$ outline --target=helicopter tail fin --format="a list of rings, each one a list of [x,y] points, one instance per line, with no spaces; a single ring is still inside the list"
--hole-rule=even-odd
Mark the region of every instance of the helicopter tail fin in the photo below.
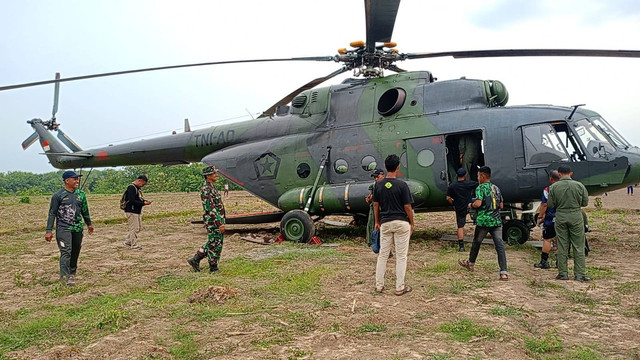
[[[42,120],[38,119],[34,119],[27,122],[32,126],[35,131],[32,135],[23,142],[23,148],[26,149],[25,144],[30,145],[38,139],[45,154],[53,164],[58,156],[62,155],[71,154],[71,152],[64,146],[62,142],[55,137],[46,127]]]

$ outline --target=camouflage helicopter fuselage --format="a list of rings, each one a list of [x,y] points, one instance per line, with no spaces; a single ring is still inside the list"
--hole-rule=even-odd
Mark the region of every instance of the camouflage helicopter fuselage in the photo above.
[[[364,199],[371,181],[371,170],[383,166],[384,158],[391,153],[401,156],[401,176],[408,181],[414,197],[416,212],[449,208],[444,195],[451,178],[451,168],[458,168],[453,155],[456,137],[462,134],[474,134],[482,139],[482,162],[493,169],[492,179],[502,190],[506,202],[530,202],[539,199],[542,188],[548,184],[548,171],[563,161],[569,161],[577,179],[584,183],[592,195],[640,182],[640,151],[624,141],[613,141],[605,130],[603,136],[583,136],[593,127],[592,120],[601,118],[596,112],[578,108],[547,106],[528,106],[506,107],[507,93],[500,82],[464,79],[435,82],[429,71],[403,73],[374,79],[349,79],[338,85],[304,91],[293,99],[291,106],[279,108],[276,115],[243,122],[180,133],[157,138],[60,155],[68,151],[41,125],[33,124],[53,166],[60,168],[82,168],[145,164],[176,164],[202,161],[217,166],[225,177],[252,193],[284,211],[303,208],[309,194],[314,194],[309,212],[313,214],[363,214],[369,211]],[[554,131],[565,135],[548,144]],[[314,181],[321,170],[319,186],[312,191]],[[573,143],[573,153],[568,152],[569,142]]]

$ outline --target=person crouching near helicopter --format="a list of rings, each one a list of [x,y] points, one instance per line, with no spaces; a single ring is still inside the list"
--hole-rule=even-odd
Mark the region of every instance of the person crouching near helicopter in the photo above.
[[[549,254],[552,248],[553,241],[556,237],[555,224],[555,218],[556,212],[555,208],[548,206],[549,187],[544,187],[539,210],[538,222],[542,227],[543,244],[542,246],[541,259],[539,263],[534,264],[534,268],[550,269],[549,258]],[[551,186],[561,178],[557,170],[553,170],[549,175],[549,181]]]
[[[60,252],[60,281],[66,281],[66,286],[71,286],[75,285],[75,280],[79,255],[83,237],[83,221],[87,224],[89,234],[93,233],[94,229],[91,222],[87,200],[84,191],[78,189],[80,175],[71,170],[67,170],[62,175],[64,183],[64,187],[55,193],[51,199],[50,206],[46,228],[45,239],[48,243],[52,240],[53,236],[52,232],[55,219],[56,227],[56,239]]]
[[[211,273],[219,273],[219,268],[218,266],[223,245],[223,234],[225,231],[225,225],[226,221],[225,214],[225,210],[221,195],[214,186],[216,180],[218,176],[217,170],[213,165],[203,168],[202,173],[205,179],[205,183],[202,188],[201,195],[204,225],[207,230],[208,236],[207,242],[197,251],[193,257],[187,260],[195,272],[200,272],[200,261],[206,256],[209,263],[209,269]]]
[[[488,232],[491,234],[497,254],[500,271],[499,280],[508,280],[507,262],[504,242],[501,237],[502,229],[502,222],[499,210],[503,208],[503,200],[500,189],[495,185],[491,183],[491,168],[484,166],[478,169],[478,176],[479,184],[475,191],[476,199],[469,206],[478,210],[476,220],[476,227],[473,242],[468,260],[459,259],[458,264],[470,270],[474,270],[474,266],[483,240]]]

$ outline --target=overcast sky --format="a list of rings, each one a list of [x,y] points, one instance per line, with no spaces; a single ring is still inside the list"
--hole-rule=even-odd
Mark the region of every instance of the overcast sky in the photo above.
[[[149,0],[69,1],[22,0],[0,2],[0,86],[49,79],[58,71],[64,77],[156,66],[226,60],[332,55],[352,41],[365,39],[364,5],[362,0],[222,1],[175,1]],[[266,109],[285,95],[313,78],[326,75],[339,68],[339,64],[327,62],[299,62],[282,64],[227,65],[166,71],[62,83],[57,118],[62,128],[84,149],[134,138],[148,138],[183,128],[183,118],[189,118],[193,128],[231,119],[243,120]],[[640,2],[633,0],[570,0],[564,1],[484,0],[446,1],[402,0],[393,35],[400,52],[431,52],[453,50],[520,48],[571,48],[640,50]],[[510,94],[509,105],[534,104],[572,105],[581,104],[600,113],[633,144],[640,145],[640,59],[568,58],[443,59],[408,60],[397,65],[408,70],[430,70],[440,80],[458,78],[497,79],[505,84]],[[32,131],[26,121],[33,118],[50,119],[53,99],[53,85],[0,92],[0,172],[15,171],[49,172],[53,169],[37,144],[23,152],[20,144]],[[348,74],[328,81],[324,86],[342,81]]]

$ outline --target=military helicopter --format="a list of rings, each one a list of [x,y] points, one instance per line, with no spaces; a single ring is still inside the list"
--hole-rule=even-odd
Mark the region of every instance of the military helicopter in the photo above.
[[[576,179],[584,183],[592,195],[640,182],[640,149],[630,144],[597,113],[579,106],[507,106],[509,93],[500,81],[465,79],[437,81],[429,71],[408,72],[397,66],[400,61],[439,57],[470,58],[523,56],[577,56],[640,57],[640,51],[559,49],[485,50],[420,53],[399,53],[391,39],[400,0],[365,0],[366,41],[353,42],[333,56],[224,61],[140,69],[65,78],[0,87],[0,91],[55,83],[54,106],[50,120],[35,119],[28,121],[35,132],[22,143],[24,149],[38,140],[53,167],[62,169],[147,164],[177,165],[198,162],[215,165],[224,177],[278,208],[278,212],[228,218],[228,223],[256,223],[280,221],[281,232],[287,240],[307,242],[315,232],[314,221],[331,214],[353,215],[361,219],[369,210],[364,199],[371,181],[370,173],[392,152],[401,156],[400,172],[411,188],[416,212],[450,210],[444,195],[457,167],[458,143],[462,137],[473,137],[482,144],[475,165],[489,165],[493,170],[493,181],[502,189],[507,207],[503,229],[506,240],[525,243],[534,224],[534,206],[542,187],[548,184],[548,172],[562,163],[570,163]],[[184,132],[136,142],[84,150],[60,129],[56,120],[60,82],[176,68],[240,63],[289,61],[319,61],[340,63],[340,68],[325,76],[312,80],[287,95],[253,120],[192,131],[185,120]],[[315,88],[321,83],[347,71],[353,71],[354,77],[332,86]],[[384,76],[386,69],[397,74]]]

